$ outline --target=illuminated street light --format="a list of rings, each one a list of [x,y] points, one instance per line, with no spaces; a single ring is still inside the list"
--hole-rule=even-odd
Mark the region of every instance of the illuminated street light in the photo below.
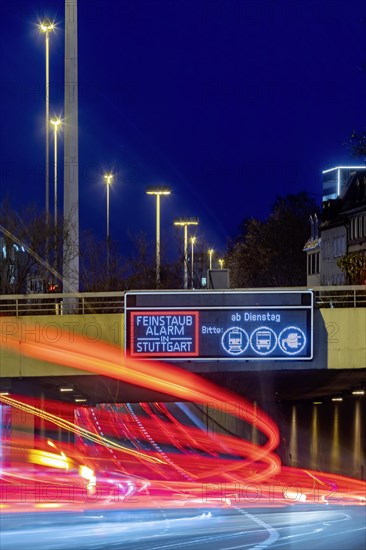
[[[220,269],[223,269],[224,263],[224,259],[218,259],[218,262],[220,266]]]
[[[191,280],[192,290],[194,287],[194,247],[196,240],[196,236],[192,236],[190,240],[191,242]]]
[[[109,214],[110,206],[109,193],[110,185],[112,185],[114,177],[112,173],[105,173],[104,178],[106,185],[107,196],[106,205],[106,227],[107,249],[107,265],[108,275],[109,273],[109,265],[110,245],[110,241],[109,220]]]
[[[55,29],[55,23],[50,20],[50,19],[47,18],[38,25],[41,32],[48,33]]]
[[[191,219],[186,219],[176,220],[173,225],[184,227],[184,289],[188,289],[188,225],[198,225],[198,220],[193,218],[189,218]]]
[[[166,188],[151,188],[145,192],[149,195],[156,195],[156,288],[160,288],[160,226],[160,197],[170,195],[171,193],[170,189]]]
[[[57,199],[57,177],[58,173],[57,158],[57,133],[59,128],[61,124],[61,118],[55,118],[50,120],[50,121],[54,128],[54,223],[55,229],[57,226],[57,206],[58,208]]]
[[[208,250],[209,260],[209,268],[211,271],[212,267],[212,257],[214,253],[214,249],[210,249]]]
[[[49,218],[49,107],[50,97],[49,92],[50,88],[49,79],[49,35],[56,27],[54,23],[49,19],[46,19],[38,25],[39,31],[45,34],[45,84],[46,88],[45,95],[45,108],[46,152],[45,179],[45,198],[46,220],[48,224]]]

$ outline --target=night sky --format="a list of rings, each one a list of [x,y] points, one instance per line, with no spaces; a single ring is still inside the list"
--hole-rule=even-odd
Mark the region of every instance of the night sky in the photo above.
[[[155,199],[144,194],[150,185],[169,185],[173,196],[162,199],[162,234],[174,253],[176,249],[174,218],[187,216],[200,218],[198,236],[218,251],[224,251],[227,238],[235,235],[244,217],[266,217],[277,195],[307,191],[320,203],[323,169],[341,164],[362,163],[362,159],[355,160],[346,142],[354,129],[366,127],[366,5],[364,0],[301,0],[79,0],[79,92],[80,230],[92,228],[99,239],[105,238],[106,196],[102,173],[110,169],[118,175],[111,191],[110,230],[122,253],[129,248],[128,232],[144,231],[153,244],[155,237]],[[1,20],[1,95],[0,200],[9,195],[15,207],[33,201],[44,209],[44,112],[45,58],[44,38],[36,28],[36,21],[47,15],[58,23],[58,31],[50,36],[51,113],[63,114],[64,0],[18,0],[3,5]],[[63,187],[62,171],[60,166],[59,189]],[[53,172],[51,156],[50,180],[52,188]],[[62,159],[62,143],[58,153]]]

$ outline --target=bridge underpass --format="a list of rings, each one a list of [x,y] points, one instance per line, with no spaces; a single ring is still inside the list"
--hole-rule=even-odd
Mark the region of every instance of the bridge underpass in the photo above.
[[[351,397],[353,389],[365,387],[366,375],[366,369],[310,370],[286,371],[236,372],[232,373],[224,372],[202,373],[203,377],[221,386],[231,390],[249,399],[257,402],[302,401],[311,401],[341,396],[345,399]],[[86,398],[86,404],[93,405],[100,403],[130,403],[160,401],[173,402],[178,400],[167,394],[161,393],[103,376],[88,374],[77,375],[20,377],[8,377],[1,380],[1,391],[8,391],[12,393],[37,397],[43,395],[46,399],[61,400],[74,403],[75,395]],[[74,391],[70,393],[59,392],[62,387],[73,387]]]
[[[278,452],[284,464],[306,467],[316,467],[363,478],[365,465],[365,443],[361,436],[366,411],[363,396],[353,396],[352,391],[365,388],[366,373],[365,346],[366,322],[364,307],[334,307],[314,309],[314,357],[308,361],[238,361],[234,363],[214,361],[196,362],[191,359],[176,364],[187,371],[194,372],[255,402],[279,424],[282,437]],[[13,394],[27,395],[49,400],[61,400],[77,406],[75,397],[84,399],[82,406],[93,406],[102,403],[175,402],[176,398],[122,381],[41,360],[33,359],[22,355],[22,344],[30,341],[53,340],[60,330],[67,330],[69,335],[81,335],[92,356],[93,346],[103,342],[112,344],[121,350],[121,365],[123,360],[124,336],[124,315],[120,313],[84,313],[84,315],[42,315],[3,318],[3,345],[10,336],[19,339],[19,348],[10,352],[4,344],[1,349],[1,390]],[[224,403],[221,412],[213,411],[210,402],[199,407],[208,431],[227,429],[240,435],[242,428],[227,419],[227,409]],[[62,387],[72,387],[74,392],[60,392]],[[342,397],[343,403],[331,402],[333,397]],[[334,451],[342,447],[343,459]],[[151,361],[152,369],[159,368]]]

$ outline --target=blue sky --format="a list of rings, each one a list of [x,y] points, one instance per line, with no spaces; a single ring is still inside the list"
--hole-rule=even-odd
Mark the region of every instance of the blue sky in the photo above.
[[[227,238],[235,234],[244,216],[266,217],[277,195],[307,191],[321,201],[321,170],[336,165],[355,162],[346,142],[352,131],[366,127],[366,6],[363,1],[218,0],[79,0],[79,105],[80,219],[81,230],[91,227],[99,239],[105,237],[106,198],[102,175],[105,170],[113,170],[118,177],[111,191],[110,227],[112,240],[117,241],[122,253],[129,248],[128,232],[144,231],[153,242],[155,237],[155,200],[145,195],[146,186],[163,184],[171,186],[172,196],[162,201],[162,233],[173,254],[175,245],[173,222],[176,217],[193,216],[201,220],[197,236],[218,250],[224,250]],[[56,20],[59,30],[50,38],[51,112],[63,115],[63,74],[64,0],[20,0],[4,5],[1,22],[1,89],[0,180],[1,198],[8,194],[16,206],[32,200],[44,208],[44,43],[35,26],[36,20],[46,15]]]

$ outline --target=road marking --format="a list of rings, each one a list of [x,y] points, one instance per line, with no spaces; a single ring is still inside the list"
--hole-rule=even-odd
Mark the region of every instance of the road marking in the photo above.
[[[269,534],[268,538],[262,542],[251,547],[249,550],[260,550],[266,548],[276,542],[280,537],[278,531],[271,525],[266,523],[254,515],[249,513],[244,510],[237,508],[240,513],[253,521],[265,529]],[[225,549],[228,550],[230,549]]]

